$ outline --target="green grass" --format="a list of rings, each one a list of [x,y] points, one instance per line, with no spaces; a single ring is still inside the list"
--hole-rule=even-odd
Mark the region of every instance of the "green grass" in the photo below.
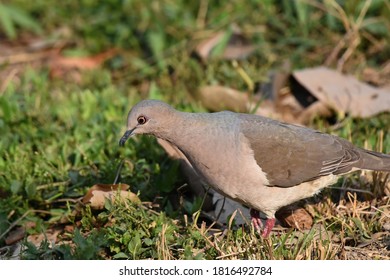
[[[205,111],[195,95],[201,85],[219,84],[250,92],[252,88],[232,62],[215,57],[203,63],[193,56],[193,49],[199,41],[213,32],[229,29],[235,22],[259,49],[247,59],[237,61],[253,84],[261,84],[268,80],[268,73],[282,65],[285,59],[289,59],[293,69],[322,64],[329,58],[337,43],[346,40],[336,57],[351,51],[342,67],[344,71],[360,76],[366,66],[381,70],[390,57],[389,39],[390,9],[386,1],[374,0],[364,14],[364,4],[355,5],[349,0],[339,10],[335,1],[320,2],[312,1],[242,1],[220,2],[200,1],[208,6],[200,7],[198,2],[178,1],[153,1],[154,5],[144,5],[142,1],[62,1],[53,6],[47,1],[14,0],[12,6],[23,8],[42,28],[45,39],[64,40],[68,43],[62,53],[66,55],[77,53],[95,54],[114,47],[119,50],[117,55],[106,61],[101,69],[83,72],[77,81],[72,75],[61,78],[52,77],[49,65],[43,62],[37,67],[25,64],[12,80],[3,79],[7,84],[0,87],[0,247],[6,247],[6,239],[17,228],[26,228],[21,257],[27,259],[326,259],[346,259],[346,247],[353,247],[374,237],[388,220],[389,195],[383,182],[376,175],[370,180],[370,174],[347,176],[344,187],[369,191],[372,195],[358,192],[356,196],[346,194],[340,197],[339,189],[326,190],[305,207],[320,226],[303,233],[287,228],[264,240],[249,227],[228,226],[222,229],[205,222],[198,211],[202,198],[194,198],[183,185],[185,181],[176,162],[169,160],[153,138],[139,137],[131,139],[124,149],[118,146],[118,141],[125,128],[127,111],[138,101],[145,98],[162,99],[185,111]],[[359,146],[390,153],[390,114],[386,113],[369,119],[339,119],[334,126],[325,119],[317,119],[311,124],[315,128],[347,138]],[[139,206],[124,200],[107,202],[103,210],[94,210],[80,200],[95,183],[113,184],[118,172],[120,182],[129,184],[132,192],[137,193],[143,203]],[[32,36],[26,27],[14,25],[19,39]],[[345,34],[353,29],[360,43],[354,48]],[[11,63],[0,65],[6,76],[16,66]],[[31,238],[43,235],[48,239],[39,245],[34,245]],[[58,38],[58,28],[66,28],[70,35]],[[54,244],[49,241],[53,232],[59,233]],[[337,59],[329,59],[329,66],[337,67]],[[386,258],[387,254],[378,252],[376,258]],[[17,39],[8,43],[19,44]],[[341,180],[336,187],[343,187]]]

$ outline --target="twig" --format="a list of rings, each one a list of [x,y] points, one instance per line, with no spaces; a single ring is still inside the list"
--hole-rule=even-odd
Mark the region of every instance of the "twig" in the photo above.
[[[232,256],[235,256],[245,252],[245,250],[240,250],[240,251],[227,254],[225,254],[221,256],[216,257],[216,259],[220,259]]]
[[[49,211],[39,210],[27,210],[24,214],[11,224],[0,236],[0,240],[4,238],[5,235],[9,232],[22,220],[28,215],[31,213],[39,213],[50,214],[50,212]]]
[[[66,180],[68,181],[58,182],[50,183],[41,185],[36,187],[36,190],[40,190],[52,187],[56,187],[66,185],[70,183],[72,181],[70,180]]]
[[[117,184],[117,183],[119,179],[120,175],[124,162],[124,160],[122,159],[119,164],[117,169],[116,176],[114,180],[113,184]]]
[[[223,203],[219,212],[216,218],[214,219],[217,221],[219,221],[220,215],[221,217],[222,212],[224,209],[226,199],[227,198],[223,197]]]
[[[344,191],[351,191],[363,193],[367,193],[371,195],[373,195],[373,193],[371,191],[358,189],[350,188],[344,188],[340,187],[331,186],[326,188],[335,189],[336,189]]]
[[[375,206],[371,206],[371,208],[383,214],[388,218],[390,218],[390,215],[389,215],[383,211],[376,207]]]

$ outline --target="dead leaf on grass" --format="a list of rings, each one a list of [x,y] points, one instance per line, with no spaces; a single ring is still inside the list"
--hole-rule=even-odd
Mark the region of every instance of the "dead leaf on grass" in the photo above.
[[[381,69],[377,69],[370,67],[366,67],[362,72],[362,78],[365,82],[378,87],[385,87],[390,85],[390,61]]]
[[[122,198],[128,199],[134,203],[139,204],[140,200],[137,195],[129,191],[129,185],[125,184],[96,184],[90,188],[86,194],[83,199],[83,203],[89,203],[93,209],[103,209],[105,204],[105,200],[109,198],[113,203],[118,195]]]
[[[33,244],[37,247],[39,247],[43,241],[47,241],[51,243],[49,244],[56,244],[58,235],[62,232],[62,229],[57,229],[49,228],[49,229],[44,232],[44,233],[28,235],[27,237],[27,241]]]
[[[390,89],[378,88],[361,82],[351,75],[344,75],[334,70],[324,67],[315,67],[317,68],[306,69],[293,72],[293,76],[314,98],[312,103],[319,101],[336,111],[341,115],[348,114],[353,117],[370,117],[382,112],[390,112]]]
[[[256,46],[251,43],[250,40],[243,36],[243,35],[238,27],[233,26],[230,30],[218,32],[211,35],[210,37],[199,43],[195,49],[195,51],[202,60],[205,61],[211,57],[218,57],[229,60],[238,59],[244,59],[254,52]]]
[[[335,111],[341,116],[348,114],[353,117],[367,118],[383,112],[390,112],[390,87],[375,87],[360,81],[350,75],[345,75],[325,67],[318,67],[295,71],[288,75],[285,70],[273,73],[268,84],[262,87],[261,96],[240,91],[227,87],[218,85],[204,86],[198,89],[197,97],[202,103],[204,107],[212,111],[230,110],[237,112],[248,112],[256,107],[256,114],[295,124],[307,124],[316,116],[330,117]]]
[[[25,235],[26,232],[24,227],[17,227],[17,228],[13,230],[8,234],[7,238],[5,238],[5,241],[6,245],[10,245],[15,243],[23,239]]]
[[[198,97],[204,107],[212,111],[230,110],[237,112],[248,112],[249,106],[250,106],[248,93],[242,92],[228,87],[217,85],[212,85],[201,87],[198,91]]]
[[[106,60],[112,57],[117,53],[117,49],[111,49],[101,53],[93,56],[85,57],[65,57],[60,54],[57,54],[52,57],[49,65],[51,77],[62,78],[66,75],[69,75],[69,71],[74,71],[91,70],[96,69],[102,65]]]
[[[278,211],[277,212],[276,214],[277,218],[283,226],[295,228],[299,230],[303,230],[310,229],[313,225],[313,221],[312,217],[305,209],[301,207],[297,207],[296,205],[291,205],[293,206],[288,206],[284,207]]]

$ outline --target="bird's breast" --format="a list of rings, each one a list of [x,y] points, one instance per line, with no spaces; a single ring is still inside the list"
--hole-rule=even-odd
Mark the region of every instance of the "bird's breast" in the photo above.
[[[219,192],[233,199],[246,203],[258,189],[268,184],[266,175],[257,164],[253,152],[247,140],[241,133],[232,131],[223,134],[223,136],[219,135],[217,130],[212,133],[208,133],[208,137],[199,139],[196,146],[189,147],[185,146],[182,150],[196,171],[208,184]]]

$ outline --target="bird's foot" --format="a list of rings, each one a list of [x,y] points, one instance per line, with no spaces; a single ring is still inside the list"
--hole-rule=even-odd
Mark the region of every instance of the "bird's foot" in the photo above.
[[[259,211],[252,209],[250,209],[251,221],[255,229],[260,232],[260,231],[262,227],[262,222],[260,218]]]
[[[264,228],[262,222],[262,220],[261,222],[259,211],[252,209],[250,210],[251,220],[251,221],[254,226],[255,229],[260,233],[263,238],[267,238],[271,232],[275,224],[275,218],[271,218],[267,219]],[[263,230],[262,228],[263,226]]]

